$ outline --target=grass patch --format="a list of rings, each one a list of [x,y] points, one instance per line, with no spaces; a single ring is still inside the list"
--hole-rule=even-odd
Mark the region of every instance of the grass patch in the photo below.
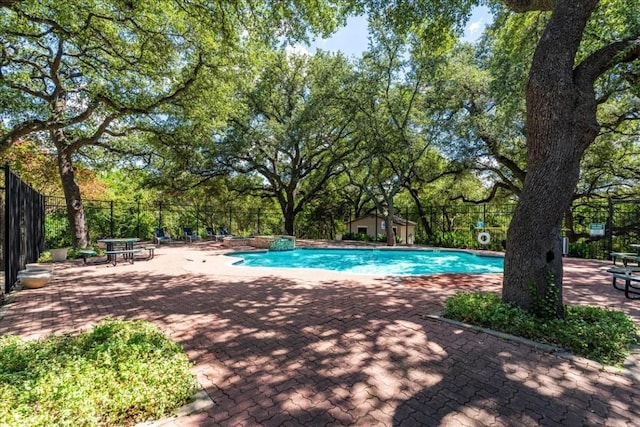
[[[85,426],[126,426],[149,419],[160,418],[186,402],[193,394],[197,385],[190,371],[190,364],[181,346],[171,341],[149,322],[130,322],[105,320],[88,332],[75,335],[52,336],[44,340],[26,341],[11,336],[0,338],[0,424],[4,426],[43,426],[62,425]]]
[[[621,364],[629,354],[631,344],[638,343],[638,330],[632,319],[622,312],[589,306],[567,306],[565,319],[539,319],[517,307],[502,302],[500,296],[490,293],[478,292],[474,293],[462,292],[446,300],[444,315],[447,318],[533,340],[558,346],[580,356],[608,365]]]

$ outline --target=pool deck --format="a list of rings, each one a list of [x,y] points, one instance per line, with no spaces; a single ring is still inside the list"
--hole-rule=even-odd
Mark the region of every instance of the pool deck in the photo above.
[[[566,357],[518,340],[513,341],[432,318],[441,312],[445,298],[461,290],[500,291],[502,274],[472,275],[463,274],[410,277],[380,277],[315,270],[266,269],[234,266],[219,242],[204,241],[187,244],[159,245],[152,260],[116,265],[96,264],[82,265],[82,259],[56,265],[54,282],[44,288],[21,290],[10,294],[9,303],[0,308],[0,333],[32,338],[85,329],[108,317],[151,320],[184,347],[194,365],[193,370],[206,393],[203,406],[195,412],[154,424],[169,426],[323,426],[327,425],[382,426],[635,426],[640,418],[640,375],[637,355],[629,359],[625,368],[605,368],[587,359]],[[586,304],[622,310],[640,324],[640,302],[625,299],[623,293],[612,288],[607,270],[612,263],[566,258],[565,263],[565,303]],[[323,242],[302,241],[300,245],[327,245]]]

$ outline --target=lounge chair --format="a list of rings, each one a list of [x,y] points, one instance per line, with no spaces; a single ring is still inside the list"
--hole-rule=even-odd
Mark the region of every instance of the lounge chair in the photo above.
[[[212,238],[215,239],[216,237],[215,229],[212,227],[206,227],[206,234],[208,238]]]
[[[217,241],[221,241],[225,236],[226,235],[216,233],[216,231],[214,227],[206,227],[206,231],[207,235],[208,238],[212,238],[216,240]]]
[[[192,228],[188,227],[184,227],[183,230],[184,230],[185,238],[187,239],[191,242],[195,240],[199,240],[201,239],[199,235],[193,232]]]
[[[169,243],[172,241],[171,237],[165,233],[163,228],[159,227],[154,229],[153,238],[154,243],[160,244],[164,242]]]

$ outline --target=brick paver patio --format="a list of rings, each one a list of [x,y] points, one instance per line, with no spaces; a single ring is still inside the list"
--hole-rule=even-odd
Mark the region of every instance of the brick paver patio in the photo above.
[[[603,369],[597,364],[580,358],[569,360],[522,343],[509,341],[428,317],[441,311],[444,298],[462,289],[499,291],[501,275],[447,275],[404,279],[347,275],[329,272],[250,269],[230,266],[216,243],[200,243],[159,247],[153,260],[115,266],[68,263],[57,267],[55,280],[47,287],[16,292],[12,302],[3,307],[0,333],[34,337],[87,328],[106,317],[151,320],[184,346],[194,365],[193,371],[213,403],[206,410],[171,420],[167,426],[337,426],[342,425],[371,426],[640,426],[640,389],[636,379],[623,369]],[[566,303],[586,303],[624,310],[639,321],[638,301],[626,301],[623,294],[612,289],[603,262],[566,260]]]

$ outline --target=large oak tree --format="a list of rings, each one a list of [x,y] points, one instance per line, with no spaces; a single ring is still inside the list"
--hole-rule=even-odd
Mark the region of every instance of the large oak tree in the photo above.
[[[88,146],[115,148],[114,139],[129,134],[136,126],[134,117],[151,113],[159,105],[173,99],[193,81],[199,61],[197,48],[180,32],[187,32],[183,21],[177,20],[178,25],[172,25],[176,12],[148,3],[116,5],[94,2],[79,7],[71,2],[60,1],[55,3],[23,1],[18,3],[11,9],[2,10],[0,78],[2,112],[6,128],[0,135],[0,149],[5,149],[18,140],[32,134],[38,135],[43,144],[54,148],[66,203],[73,246],[86,247],[89,239],[81,193],[74,166],[79,151]],[[165,25],[165,33],[156,30],[161,24]]]
[[[276,200],[283,214],[285,232],[291,235],[295,234],[295,218],[307,204],[326,191],[329,180],[342,172],[342,161],[351,151],[348,137],[353,131],[354,112],[350,110],[345,102],[347,88],[344,83],[351,73],[351,65],[340,55],[335,56],[320,52],[313,56],[282,52],[266,53],[263,67],[258,67],[259,73],[246,79],[239,89],[235,112],[231,114],[228,127],[217,143],[220,163],[234,173],[258,176],[258,180],[248,181],[246,191]]]
[[[370,45],[359,64],[359,78],[354,90],[352,102],[358,113],[356,122],[357,136],[360,145],[347,169],[351,184],[360,188],[376,206],[376,212],[383,212],[385,217],[387,246],[395,245],[396,239],[392,226],[396,220],[394,199],[402,191],[407,188],[417,196],[417,188],[409,184],[409,180],[417,180],[416,174],[419,169],[425,175],[420,177],[423,182],[436,180],[442,174],[435,168],[429,171],[421,167],[426,164],[435,165],[441,158],[433,147],[433,142],[438,140],[441,115],[437,94],[432,85],[439,77],[447,50],[453,38],[448,38],[445,31],[442,35],[442,43],[438,48],[430,49],[419,43],[424,41],[412,36],[398,36],[374,20],[372,27]]]
[[[613,1],[581,0],[505,0],[506,5],[517,13],[547,11],[551,14],[533,57],[526,90],[527,173],[517,207],[508,232],[503,291],[503,299],[530,310],[535,298],[557,294],[557,313],[562,315],[562,260],[560,242],[560,232],[563,214],[569,208],[580,173],[580,163],[585,151],[594,141],[600,129],[597,117],[598,99],[596,84],[599,78],[612,69],[635,61],[635,67],[628,70],[637,79],[637,63],[640,56],[640,29],[636,7],[631,7],[629,12],[618,17],[623,23],[597,46],[580,50],[585,31],[593,16],[603,17],[607,8],[619,14],[625,9],[612,10],[622,5]],[[621,81],[621,89],[629,89],[630,82]]]
[[[3,47],[0,62],[0,102],[3,120],[0,136],[0,151],[27,135],[38,133],[42,141],[48,141],[56,150],[74,246],[86,246],[89,240],[80,189],[75,178],[73,165],[79,151],[90,145],[114,149],[113,140],[148,127],[148,120],[141,127],[137,121],[140,115],[156,112],[158,106],[173,101],[194,79],[202,56],[221,57],[237,49],[245,35],[271,41],[287,35],[302,37],[310,26],[322,34],[337,26],[336,15],[328,3],[308,5],[306,1],[280,2],[241,0],[224,2],[168,0],[162,1],[90,1],[81,3],[66,0],[48,1],[25,0],[0,2],[0,41]],[[160,110],[161,116],[169,113]]]

